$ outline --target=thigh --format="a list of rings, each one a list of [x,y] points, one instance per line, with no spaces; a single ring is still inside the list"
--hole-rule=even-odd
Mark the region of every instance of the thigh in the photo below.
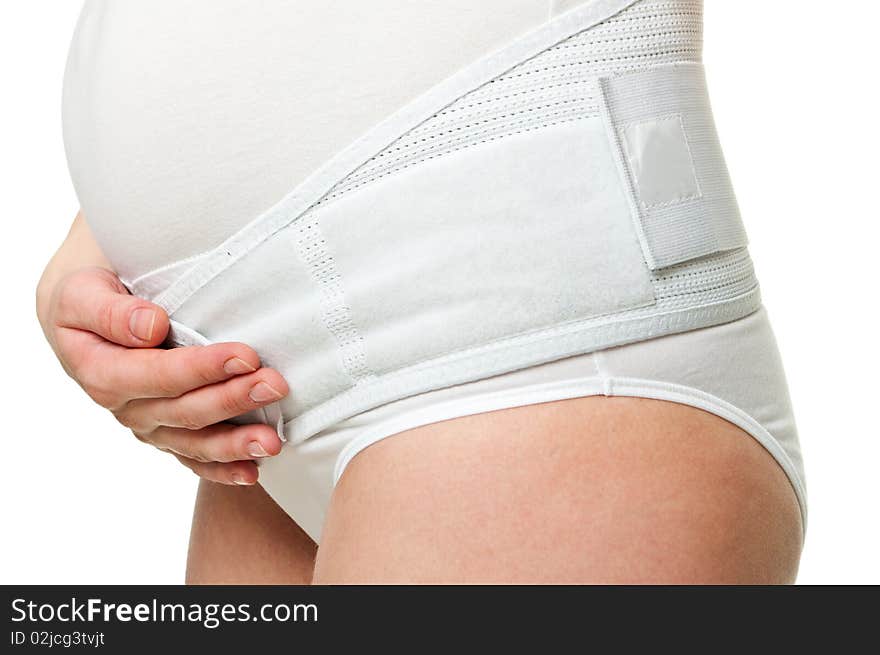
[[[186,580],[188,584],[309,584],[312,579],[316,545],[259,485],[252,487],[233,487],[202,481],[199,487],[194,513],[187,564]]]
[[[795,580],[801,548],[801,520],[796,498],[785,474],[765,449],[739,427],[702,410],[667,402],[643,399],[592,397],[517,408],[438,423],[396,435],[370,446],[350,463],[334,493],[315,570],[315,583],[789,583]]]

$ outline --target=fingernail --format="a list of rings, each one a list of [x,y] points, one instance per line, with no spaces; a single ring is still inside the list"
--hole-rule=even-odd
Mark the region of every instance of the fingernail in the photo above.
[[[242,476],[238,474],[234,474],[232,478],[234,484],[241,486],[251,486],[254,484],[247,480]]]
[[[234,357],[225,362],[223,368],[226,373],[232,375],[238,375],[256,371],[256,369],[240,358]]]
[[[255,441],[250,443],[247,450],[249,455],[252,457],[259,458],[268,457],[269,455],[265,449],[260,442]]]
[[[134,311],[130,318],[130,330],[133,335],[139,339],[145,341],[149,341],[152,336],[156,316],[154,310],[145,308],[141,308]]]
[[[259,403],[276,400],[281,398],[283,395],[276,390],[266,382],[261,381],[252,387],[249,393],[249,396],[252,401]]]

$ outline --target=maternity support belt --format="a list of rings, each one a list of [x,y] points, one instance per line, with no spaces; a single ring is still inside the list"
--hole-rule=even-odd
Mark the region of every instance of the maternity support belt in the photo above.
[[[277,424],[283,437],[297,443],[355,414],[404,397],[608,347],[729,322],[755,312],[761,304],[744,231],[712,119],[701,60],[701,3],[696,0],[597,0],[572,10],[438,85],[370,131],[261,216],[213,250],[126,282],[133,292],[163,306],[173,318],[171,340],[176,346],[238,340],[254,346],[266,364],[283,372],[293,391],[283,401],[240,419]]]

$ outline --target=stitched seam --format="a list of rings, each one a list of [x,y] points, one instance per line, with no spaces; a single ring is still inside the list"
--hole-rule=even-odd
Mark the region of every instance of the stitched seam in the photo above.
[[[523,90],[496,96],[487,97],[486,99],[467,103],[460,106],[454,105],[448,109],[439,112],[434,116],[442,116],[462,111],[493,102],[498,102],[525,95],[534,94],[551,89],[559,89],[576,85],[589,85],[592,79],[584,78],[578,78],[572,81],[556,83],[536,87],[528,86]],[[423,126],[414,131],[425,130],[427,126]],[[555,97],[564,97],[562,93]]]
[[[572,44],[567,46],[568,50],[548,51],[549,54],[536,61],[521,64],[516,72],[521,72],[532,69],[536,66],[549,66],[556,67],[562,64],[577,65],[610,62],[624,62],[634,60],[640,60],[646,57],[656,57],[661,58],[670,54],[691,53],[695,56],[699,54],[699,49],[692,43],[694,34],[681,32],[676,40],[638,43],[632,43],[630,48],[625,49],[621,47],[602,50],[594,50],[585,45]]]
[[[684,124],[682,113],[670,113],[646,120],[634,120],[617,124],[618,138],[623,148],[635,186],[638,190],[641,207],[646,210],[661,209],[679,205],[699,200],[704,197],[697,173],[693,153]],[[696,193],[666,201],[661,201],[653,203],[647,203],[642,200],[642,182],[635,173],[633,162],[627,147],[627,142],[624,136],[626,129],[635,126],[668,121],[675,121],[680,128],[687,152],[689,165],[696,188]]]
[[[376,161],[390,154],[406,150],[431,140],[450,135],[471,128],[475,128],[516,116],[525,116],[545,110],[581,102],[593,100],[589,97],[567,99],[559,102],[531,107],[518,111],[495,115],[431,134],[428,136],[410,140],[396,147],[379,154],[370,161]],[[470,137],[478,137],[491,131],[491,129],[475,131],[470,134],[449,139],[446,143],[454,143]],[[409,153],[413,157],[437,147],[436,143],[429,148]],[[528,122],[528,120],[521,120],[508,123],[505,125],[512,126],[521,125]],[[566,112],[548,113],[542,117],[552,117],[562,115]],[[446,127],[455,123],[453,121],[437,127]],[[530,117],[540,121],[540,117]]]
[[[716,264],[708,268],[674,273],[662,275],[658,273],[653,276],[656,281],[666,281],[692,277],[697,276],[703,276],[707,274],[720,272],[740,266],[751,268],[751,263],[746,249],[742,249],[736,252],[736,260],[734,261]],[[679,264],[674,267],[691,266],[693,264]]]
[[[664,322],[664,326],[672,330],[676,329],[681,325],[689,324],[695,319],[699,320],[704,319],[710,320],[715,316],[726,313],[733,306],[750,303],[756,296],[759,288],[755,286],[737,295],[715,299],[709,303],[701,305],[691,299],[687,299],[688,304],[681,307],[660,307],[653,301],[644,303],[620,310],[575,318],[526,330],[502,337],[474,346],[467,346],[439,355],[430,355],[407,364],[404,368],[408,370],[435,364],[436,360],[481,353],[501,346],[517,344],[519,342],[535,338],[551,338],[574,330],[603,328],[613,324],[615,331],[625,339],[634,334],[644,336],[644,329],[639,321],[649,318]],[[382,376],[388,372],[376,374]]]
[[[696,283],[668,286],[655,284],[655,293],[667,297],[701,292],[715,290],[720,287],[716,285],[728,286],[740,284],[754,277],[753,271],[740,271],[727,276],[714,276]]]
[[[654,51],[646,53],[639,53],[623,58],[599,58],[563,63],[547,66],[543,66],[539,68],[525,71],[511,75],[507,79],[513,79],[537,74],[555,70],[567,69],[594,64],[609,63],[629,60],[636,61],[643,61],[646,59],[660,59],[665,56],[680,56],[692,51],[692,49],[684,49],[680,48],[661,51]]]
[[[569,98],[565,97],[554,102],[531,106],[536,102],[545,98],[536,99],[496,110],[495,114],[488,112],[476,112],[464,120],[469,121],[461,124],[454,120],[440,122],[436,125],[431,126],[432,130],[424,136],[425,130],[421,131],[417,134],[411,134],[412,138],[406,142],[396,147],[388,149],[370,160],[375,162],[385,157],[404,151],[435,139],[440,139],[473,128],[481,128],[492,123],[497,123],[518,116],[527,116],[560,107],[570,106],[576,103],[585,103],[594,99],[590,97],[579,97]],[[473,136],[479,136],[489,130],[482,130],[468,135],[455,137],[459,140]],[[507,125],[516,125],[523,124],[523,120],[507,123]],[[552,113],[548,111],[544,116],[552,117],[563,112]],[[518,107],[525,107],[516,111],[509,111]],[[431,148],[438,147],[435,143]],[[445,143],[455,142],[451,140]],[[417,155],[419,151],[412,153]]]
[[[742,318],[760,309],[760,295],[758,289],[754,289],[733,299],[709,305],[675,309],[654,314],[648,314],[632,311],[621,312],[614,320],[598,322],[591,318],[579,321],[572,325],[556,326],[531,333],[513,335],[475,346],[461,349],[435,357],[428,357],[398,369],[378,374],[376,378],[359,389],[351,389],[336,396],[333,400],[322,403],[289,420],[287,424],[302,423],[304,418],[313,423],[321,421],[323,416],[331,416],[339,411],[333,408],[341,404],[349,405],[356,400],[352,396],[377,385],[393,385],[412,377],[422,375],[425,371],[455,364],[463,359],[481,356],[505,348],[516,348],[578,333],[599,334],[614,331],[613,339],[606,338],[605,345],[577,352],[592,352],[614,346],[687,330],[697,329]],[[299,436],[296,441],[300,442],[305,439]]]
[[[719,275],[726,273],[732,270],[749,270],[753,268],[747,249],[743,247],[741,259],[735,261],[725,262],[720,262],[716,259],[711,259],[700,265],[708,267],[704,269],[694,268],[690,263],[686,263],[687,269],[670,275],[654,275],[654,280],[659,283],[671,284],[684,283],[689,282],[690,278],[703,275],[704,270],[706,274]]]
[[[597,350],[593,354],[593,356],[597,373],[601,381],[604,395],[609,397],[613,395],[613,386],[611,378],[606,373],[605,368],[602,363],[602,352]]]
[[[700,22],[700,15],[696,12],[676,12],[678,17],[674,14],[659,14],[634,16],[625,18],[621,17],[607,21],[603,26],[595,31],[599,33],[615,31],[621,33],[640,31],[647,25],[667,27],[674,27],[692,25]]]
[[[689,295],[693,295],[726,289],[736,286],[748,281],[748,277],[740,280],[735,280],[708,287],[685,290],[676,290],[672,292],[657,295],[657,301],[662,300],[681,297]]]
[[[658,5],[650,7],[643,7],[635,5],[625,11],[625,15],[620,15],[610,18],[602,24],[607,27],[630,23],[643,23],[655,20],[686,20],[686,18],[700,18],[700,13],[698,9],[685,9],[673,3],[663,5]],[[683,18],[675,19],[670,16],[680,16]]]
[[[432,155],[423,158],[389,170],[379,175],[367,179],[337,192],[326,195],[312,207],[323,205],[327,202],[338,198],[344,194],[348,193],[387,176],[423,163],[430,160],[435,159],[479,145],[496,141],[503,138],[536,130],[568,123],[583,119],[582,115],[574,117],[538,125],[491,137]]]
[[[662,282],[655,279],[653,281],[656,288],[664,290],[690,289],[713,283],[722,280],[740,280],[754,275],[753,267],[749,266],[744,266],[740,267],[733,267],[724,272],[714,273],[707,271],[706,276],[696,279],[692,278],[688,278],[671,282]]]
[[[613,61],[625,61],[648,56],[655,56],[662,57],[672,53],[689,52],[696,56],[701,50],[692,42],[697,33],[681,31],[676,34],[676,38],[668,40],[645,41],[637,42],[635,36],[629,44],[622,43],[617,46],[601,50],[592,48],[589,44],[581,44],[575,43],[564,46],[545,57],[539,62],[532,62],[520,65],[525,69],[538,64],[546,65],[568,60],[575,56],[580,55],[580,61],[590,62]],[[662,45],[662,49],[658,50],[657,45]]]
[[[442,143],[436,143],[428,147],[412,151],[397,159],[386,162],[382,165],[369,167],[364,170],[361,175],[349,177],[349,184],[330,196],[346,192],[376,178],[377,173],[382,176],[409,166],[494,140],[501,136],[509,136],[534,129],[556,125],[569,120],[576,120],[595,116],[588,111],[580,111],[575,107],[568,111],[559,112],[510,123],[499,124],[485,130],[450,139]],[[365,180],[364,175],[370,175]]]
[[[582,71],[572,70],[563,70],[548,75],[537,82],[531,79],[508,79],[500,78],[474,92],[466,97],[472,100],[476,98],[483,99],[493,97],[492,93],[501,93],[500,89],[504,89],[508,92],[519,90],[526,92],[531,92],[536,89],[535,84],[560,83],[566,80],[572,80],[569,84],[593,84],[596,78],[611,71],[596,71],[594,75],[584,75]],[[613,71],[645,70],[642,65],[625,65],[620,67],[615,67]],[[454,103],[451,107],[457,106]]]
[[[572,43],[564,43],[553,47],[549,51],[562,51],[573,49],[585,48],[591,46],[602,46],[610,44],[621,44],[621,47],[627,47],[629,43],[642,41],[646,41],[650,39],[662,39],[662,37],[671,37],[678,36],[691,37],[700,33],[698,27],[672,30],[643,33],[640,29],[638,32],[634,31],[629,36],[616,37],[612,37]],[[695,21],[695,26],[699,21]]]
[[[423,142],[429,139],[435,139],[445,134],[449,134],[456,131],[478,126],[493,121],[501,120],[509,117],[571,104],[577,102],[586,102],[594,99],[588,96],[572,96],[568,88],[569,94],[564,92],[531,98],[507,104],[495,109],[484,107],[472,112],[468,112],[452,117],[448,120],[438,121],[434,124],[420,128],[412,133],[412,136],[420,136],[419,140]],[[394,152],[402,148],[396,148],[387,152]],[[377,158],[384,156],[385,152],[378,154]],[[486,101],[478,104],[487,104],[492,101]],[[454,125],[454,129],[446,129]]]

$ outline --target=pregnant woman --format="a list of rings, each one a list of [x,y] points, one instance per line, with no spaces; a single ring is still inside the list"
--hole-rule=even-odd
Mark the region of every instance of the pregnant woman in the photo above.
[[[482,583],[787,583],[795,580],[806,523],[804,474],[786,382],[713,121],[702,63],[702,3],[698,0],[462,0],[399,1],[87,0],[74,37],[65,81],[64,128],[69,165],[82,210],[39,283],[36,305],[43,329],[68,374],[141,440],[168,452],[200,476],[186,577],[190,583]]]

